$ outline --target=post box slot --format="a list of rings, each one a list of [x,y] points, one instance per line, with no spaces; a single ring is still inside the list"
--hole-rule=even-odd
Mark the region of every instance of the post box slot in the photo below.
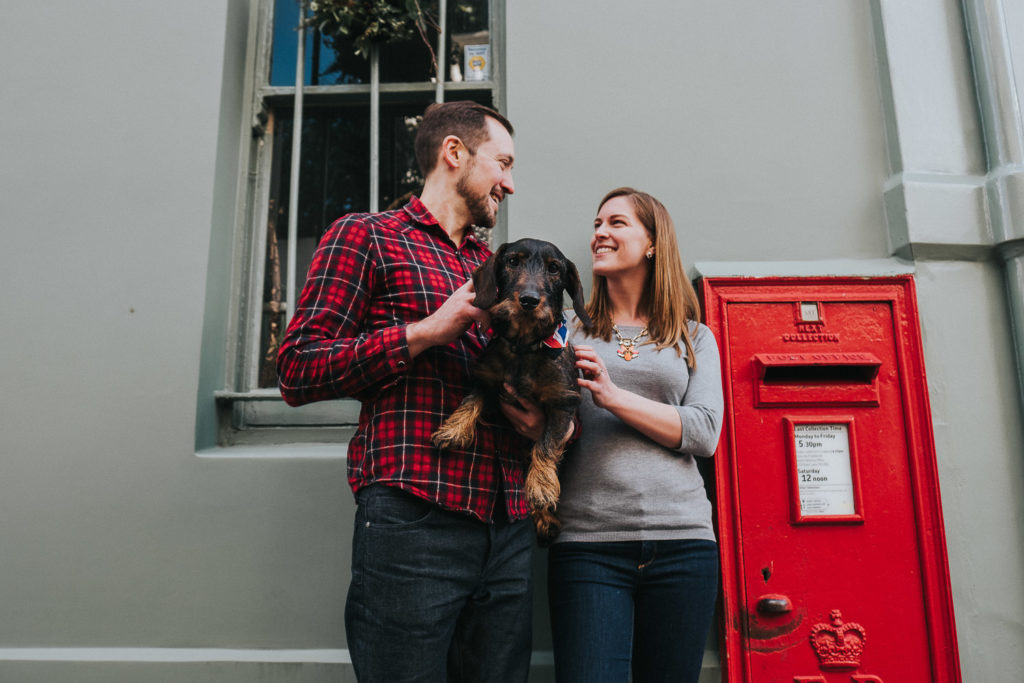
[[[812,365],[768,366],[764,368],[763,382],[768,383],[832,384],[839,383],[856,383],[867,384],[872,382],[877,375],[878,365],[837,365]]]
[[[758,354],[754,356],[755,370],[754,376],[757,405],[842,404],[878,405],[878,379],[881,361],[871,353],[792,353],[788,354]]]

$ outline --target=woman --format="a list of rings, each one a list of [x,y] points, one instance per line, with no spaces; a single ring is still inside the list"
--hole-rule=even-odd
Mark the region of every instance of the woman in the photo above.
[[[572,338],[582,376],[581,436],[564,460],[559,514],[562,532],[549,551],[549,598],[558,682],[627,682],[631,671],[634,683],[697,681],[715,604],[718,581],[718,557],[709,502],[694,458],[711,456],[718,444],[723,408],[718,349],[710,329],[698,323],[699,303],[681,265],[672,220],[664,206],[652,196],[626,187],[611,191],[599,205],[591,242],[594,281],[588,311],[596,324],[589,337],[577,325]]]

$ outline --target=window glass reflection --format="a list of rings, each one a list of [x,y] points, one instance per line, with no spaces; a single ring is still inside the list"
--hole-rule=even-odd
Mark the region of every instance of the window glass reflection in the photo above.
[[[304,85],[331,85],[369,83],[369,63],[367,59],[356,55],[351,41],[343,37],[326,38],[314,29],[306,29]],[[273,40],[271,56],[270,86],[295,86],[295,63],[297,47],[299,8],[299,0],[275,0]]]
[[[453,0],[447,3],[445,54],[436,55],[439,27],[437,21],[438,2],[427,0],[422,4],[427,18],[424,31],[404,41],[381,45],[379,51],[381,83],[432,82],[435,77],[435,58],[443,61],[444,75],[447,81],[489,80],[490,53],[489,18],[489,0]],[[352,41],[343,36],[323,36],[313,28],[306,30],[304,85],[331,85],[369,83],[369,60],[356,54]],[[270,81],[271,86],[294,86],[299,0],[275,0],[274,23]],[[482,60],[485,67],[482,78],[478,67]]]

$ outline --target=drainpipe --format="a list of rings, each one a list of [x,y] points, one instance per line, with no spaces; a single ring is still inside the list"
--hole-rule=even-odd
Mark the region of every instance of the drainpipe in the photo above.
[[[1002,263],[1016,360],[1020,408],[1024,413],[1024,124],[1013,71],[1012,52],[1002,0],[963,0],[963,8],[973,66],[977,99],[988,162],[986,197],[995,253]]]

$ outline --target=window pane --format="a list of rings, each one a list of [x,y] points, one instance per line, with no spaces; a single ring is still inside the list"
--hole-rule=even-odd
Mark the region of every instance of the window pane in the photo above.
[[[369,133],[368,104],[305,108],[303,119],[299,203],[297,217],[297,282],[300,287],[311,262],[313,252],[327,226],[335,219],[347,213],[367,210],[369,203]],[[274,362],[282,328],[284,291],[288,278],[286,259],[288,236],[288,215],[293,117],[290,110],[279,110],[275,116],[267,227],[268,233],[264,283],[264,307],[261,348],[263,354],[259,376],[259,387],[276,386]]]
[[[448,7],[446,48],[448,57],[448,79],[452,81],[469,80],[490,80],[493,76],[493,72],[490,68],[491,52],[489,29],[489,0],[450,0]],[[484,71],[476,69],[482,56],[486,56]],[[467,50],[467,46],[474,46]]]
[[[312,65],[313,74],[306,79],[306,84],[320,85],[357,84],[370,82],[370,68],[368,59],[355,55],[355,48],[347,38],[339,37],[325,38],[318,32],[311,30],[315,60]]]
[[[403,42],[382,45],[379,50],[380,76],[381,82],[430,82],[435,74],[431,50],[436,51],[437,33],[435,29],[429,29],[427,33],[430,47],[418,36]]]
[[[424,110],[433,100],[433,93],[418,95],[404,94],[401,101],[390,102],[383,96],[380,112],[380,190],[378,205],[383,209],[404,206],[410,194],[419,194],[424,181],[415,157],[414,144],[415,135]],[[475,101],[493,107],[490,91],[460,91],[456,98]]]
[[[444,78],[453,81],[469,80],[466,64],[466,45],[483,46],[489,49],[489,0],[452,0],[447,3],[446,29],[448,33],[445,55],[437,55],[445,63]],[[417,33],[412,39],[398,43],[382,45],[380,51],[380,70],[382,82],[417,82],[430,81],[435,78],[434,54],[437,44],[438,27],[436,20],[438,4],[436,0],[422,3],[428,17],[425,38]]]
[[[325,39],[318,31],[308,28],[306,32],[304,79],[305,85],[325,85],[365,83],[369,82],[369,64],[367,59],[355,55],[351,41],[343,37]],[[298,0],[275,0],[274,24],[270,81],[271,86],[295,86],[295,62],[297,46],[299,7]]]
[[[437,44],[438,29],[437,18],[438,0],[425,0],[421,4],[427,18],[423,35],[417,30],[408,40],[380,45],[380,75],[382,83],[429,82],[435,77],[434,54]],[[304,79],[306,85],[369,83],[369,64],[366,58],[356,55],[352,41],[343,36],[323,36],[311,27],[306,32]],[[450,0],[447,4],[447,26],[446,55],[441,57],[447,66],[445,77],[450,80],[472,80],[467,63],[466,45],[474,45],[474,50],[489,49],[489,0]],[[270,84],[276,86],[293,86],[295,79],[295,63],[299,6],[298,0],[275,0],[274,24]]]
[[[424,110],[433,98],[428,98],[421,102],[410,103],[382,104],[380,112],[380,193],[378,205],[383,209],[401,207],[408,201],[408,195],[420,193],[423,181],[415,156],[414,147],[414,139]]]
[[[318,239],[328,223],[344,213],[367,210],[369,203],[369,142],[368,105],[363,104],[326,107],[305,107],[303,116],[298,217],[299,239]],[[271,200],[277,200],[282,216],[287,216],[289,192],[293,118],[290,109],[281,109],[277,112],[274,134],[274,169],[271,181]],[[279,230],[282,239],[286,239],[286,226],[282,225]],[[273,187],[281,188],[275,197]]]

